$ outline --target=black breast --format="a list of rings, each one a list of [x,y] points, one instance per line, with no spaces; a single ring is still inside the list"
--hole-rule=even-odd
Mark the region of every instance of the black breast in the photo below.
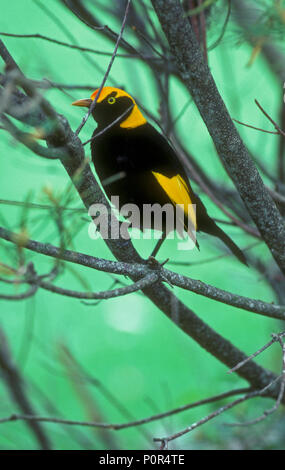
[[[113,195],[120,196],[120,205],[132,202],[136,202],[135,192],[133,187],[135,183],[134,179],[138,176],[134,163],[136,157],[129,133],[130,131],[120,128],[102,134],[92,140],[91,145],[92,158],[96,172],[109,198]],[[93,135],[96,136],[97,128]]]

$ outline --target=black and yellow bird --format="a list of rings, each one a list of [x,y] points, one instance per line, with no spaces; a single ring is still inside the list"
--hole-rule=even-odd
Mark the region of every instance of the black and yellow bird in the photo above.
[[[134,99],[126,92],[120,89],[111,87],[104,87],[101,91],[92,113],[93,117],[98,124],[93,134],[91,142],[91,150],[93,162],[98,176],[108,197],[119,196],[120,206],[130,203],[135,204],[142,210],[144,204],[153,204],[157,203],[162,206],[170,203],[174,206],[182,203],[186,209],[191,204],[196,204],[196,219],[195,224],[197,232],[201,231],[220,238],[232,252],[242,263],[247,264],[244,254],[225,232],[214,221],[208,214],[204,205],[200,199],[193,191],[188,180],[186,172],[174,150],[167,140],[146,120]],[[90,98],[76,101],[72,105],[90,107],[99,90],[97,89],[92,94]],[[166,235],[165,231],[152,254],[154,257]],[[186,219],[189,214],[185,208]],[[117,179],[116,175],[124,175]],[[110,183],[104,185],[106,181]]]

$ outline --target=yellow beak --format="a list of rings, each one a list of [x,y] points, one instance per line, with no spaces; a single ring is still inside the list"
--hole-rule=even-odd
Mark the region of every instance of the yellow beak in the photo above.
[[[87,107],[89,108],[91,106],[92,100],[93,99],[87,98],[85,99],[81,99],[76,101],[71,104],[75,106]]]

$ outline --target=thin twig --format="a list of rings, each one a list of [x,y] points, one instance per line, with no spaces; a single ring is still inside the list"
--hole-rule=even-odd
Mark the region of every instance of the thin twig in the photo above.
[[[79,50],[79,51],[92,53],[97,55],[106,56],[113,56],[113,52],[107,52],[99,50],[96,50],[92,48],[80,46],[62,41],[43,35],[39,33],[29,34],[18,34],[12,33],[0,32],[0,35],[9,37],[20,38],[31,38],[40,39],[63,46],[73,49]],[[117,53],[116,56],[122,58],[140,58],[139,54],[123,54]],[[155,60],[155,58],[151,57],[147,57],[147,60]]]
[[[35,153],[40,156],[47,159],[52,160],[63,158],[66,156],[66,151],[65,147],[57,148],[47,148],[40,145],[36,142],[35,138],[32,134],[20,131],[12,122],[7,116],[2,115],[0,118],[4,124],[6,130],[10,132],[13,137]]]
[[[235,395],[244,393],[250,389],[248,388],[242,388],[233,390],[192,403],[161,413],[147,417],[142,419],[120,424],[95,422],[72,420],[58,418],[52,417],[36,416],[22,415],[14,413],[8,417],[0,418],[0,424],[13,421],[22,420],[44,422],[49,422],[59,424],[82,426],[91,427],[96,427],[115,430],[119,430],[142,425],[174,415],[179,413],[199,406],[217,401]]]
[[[228,23],[230,18],[231,12],[231,0],[227,0],[228,4],[227,14],[226,15],[221,32],[219,36],[216,41],[207,48],[208,51],[210,51],[217,47],[221,42],[223,38],[227,28]]]
[[[285,332],[278,335],[275,335],[274,333],[272,340],[267,343],[262,347],[252,354],[242,361],[238,363],[238,364],[228,371],[229,374],[235,372],[250,360],[254,358],[258,355],[262,353],[263,351],[267,349],[273,344],[278,341],[279,341],[279,336],[280,338],[283,337],[285,334]]]
[[[66,296],[71,297],[82,299],[108,299],[125,295],[144,289],[152,285],[158,281],[158,275],[154,273],[153,274],[149,274],[142,279],[130,285],[124,287],[98,292],[80,292],[72,290],[61,288],[53,285],[53,284],[41,281],[39,281],[39,286],[42,288],[51,292]]]
[[[282,339],[285,335],[285,332],[276,334],[272,334],[272,340],[268,343],[265,346],[249,357],[249,359],[256,356],[272,345],[273,343],[277,342],[280,344],[282,352],[282,368],[280,376],[278,378],[281,382],[279,392],[275,403],[273,407],[264,411],[262,415],[252,420],[240,423],[227,423],[227,426],[236,426],[243,427],[256,424],[262,421],[275,412],[279,407],[282,401],[284,395],[285,387],[285,344]],[[239,363],[234,369],[235,371],[238,368],[242,367],[243,364]],[[232,370],[228,372],[232,372]]]
[[[26,392],[23,379],[11,355],[10,349],[7,338],[3,331],[0,328],[0,370],[12,399],[17,404],[24,414],[35,415],[32,403],[31,404],[29,396]],[[28,423],[31,430],[34,434],[41,448],[46,450],[51,448],[51,444],[47,435],[39,423],[30,421],[32,422]]]
[[[277,131],[280,135],[285,136],[285,131],[282,130],[279,126],[270,116],[264,109],[258,101],[256,98],[255,101],[256,104],[262,112],[273,125]]]
[[[169,436],[160,438],[154,438],[154,442],[161,442],[165,447],[170,442],[190,432],[213,419],[237,405],[249,399],[255,398],[255,397],[264,395],[267,390],[275,383],[279,380],[279,376],[271,382],[262,389],[260,390],[251,392],[238,399],[235,400],[228,404],[223,406],[196,422],[182,430]]]
[[[272,134],[279,135],[279,132],[277,131],[271,131],[256,127],[242,122],[238,120],[233,118],[233,121],[237,122],[237,123],[249,128],[260,131],[266,133]]]
[[[32,285],[27,291],[21,294],[9,295],[4,294],[0,294],[0,300],[8,300],[17,301],[26,299],[33,296],[36,292],[38,290],[38,286],[36,285]]]

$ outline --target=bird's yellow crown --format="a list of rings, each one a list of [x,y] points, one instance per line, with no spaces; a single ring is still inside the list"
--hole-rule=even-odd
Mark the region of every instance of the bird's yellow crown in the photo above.
[[[113,87],[107,86],[102,89],[99,97],[97,101],[99,103],[103,101],[110,93],[116,92],[115,98],[117,98],[126,96],[131,99],[134,104],[133,108],[130,115],[122,122],[120,123],[120,127],[125,128],[134,128],[146,123],[146,120],[141,112],[132,96],[123,90]],[[94,100],[99,90],[100,89],[96,89],[91,95],[91,99]]]

